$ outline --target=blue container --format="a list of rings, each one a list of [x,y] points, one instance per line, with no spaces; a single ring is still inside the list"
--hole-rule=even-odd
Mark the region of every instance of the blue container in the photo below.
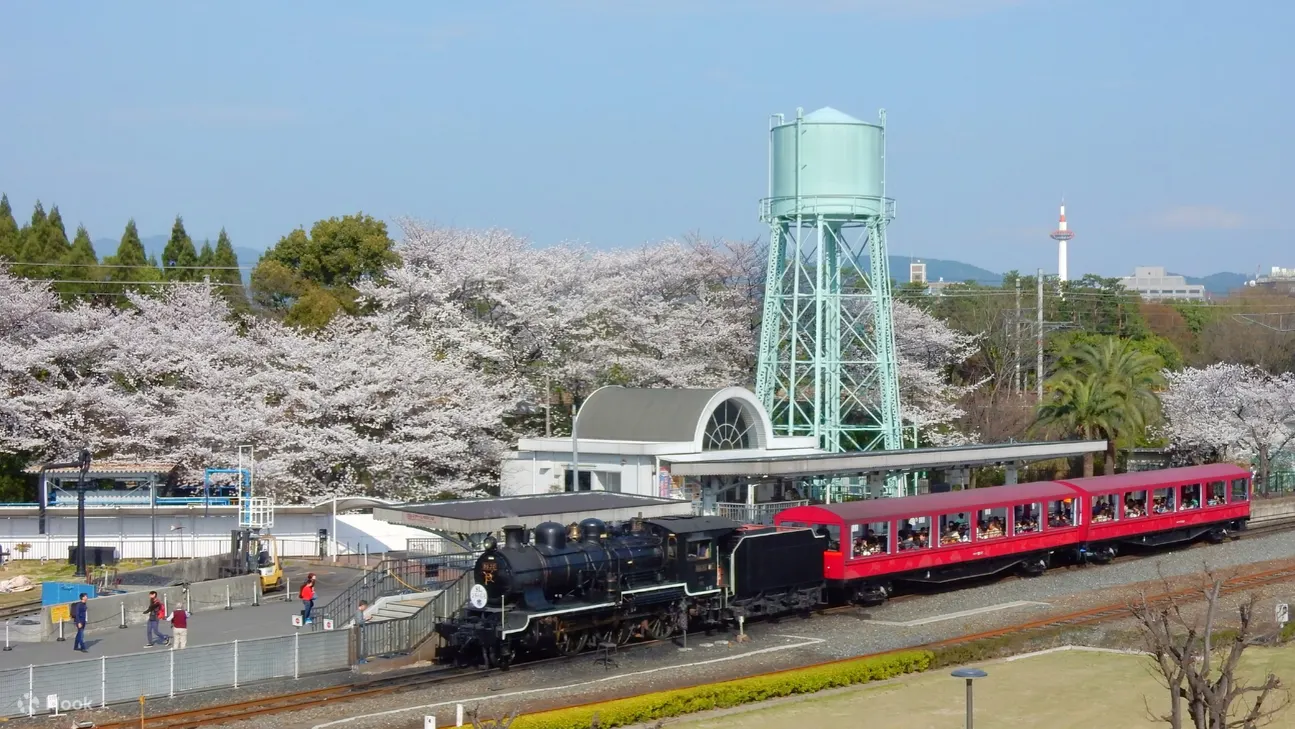
[[[95,585],[83,583],[44,582],[42,586],[42,606],[65,604],[76,602],[83,591],[90,598],[95,598],[97,594]]]

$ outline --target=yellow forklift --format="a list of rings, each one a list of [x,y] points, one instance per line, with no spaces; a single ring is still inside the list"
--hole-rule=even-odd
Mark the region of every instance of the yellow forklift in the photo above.
[[[276,539],[270,533],[262,533],[254,529],[246,528],[232,530],[232,546],[226,571],[226,576],[236,576],[255,573],[260,575],[262,594],[285,588],[285,580]]]

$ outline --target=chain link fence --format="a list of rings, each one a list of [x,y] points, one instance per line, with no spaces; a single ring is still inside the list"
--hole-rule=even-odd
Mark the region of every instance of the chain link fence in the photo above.
[[[302,632],[287,636],[205,645],[162,652],[148,652],[0,670],[0,717],[21,717],[47,713],[55,705],[62,711],[95,707],[147,698],[172,697],[186,692],[237,687],[257,682],[350,668],[350,630]]]

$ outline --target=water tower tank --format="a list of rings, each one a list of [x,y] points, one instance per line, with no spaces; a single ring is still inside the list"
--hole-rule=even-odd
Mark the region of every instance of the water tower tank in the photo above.
[[[775,125],[771,131],[771,197],[765,214],[773,219],[820,215],[861,219],[882,215],[884,187],[883,179],[884,127],[878,124],[866,123],[829,107],[825,107],[788,123]]]

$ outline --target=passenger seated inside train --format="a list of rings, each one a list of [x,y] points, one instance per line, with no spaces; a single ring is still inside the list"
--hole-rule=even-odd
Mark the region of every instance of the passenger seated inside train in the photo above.
[[[1129,518],[1146,516],[1145,502],[1130,499],[1126,499],[1125,504],[1125,517]]]
[[[1001,537],[1005,535],[1005,529],[1003,521],[1000,517],[994,516],[987,520],[979,520],[977,528],[977,539],[992,539]]]
[[[1115,515],[1113,507],[1108,503],[1094,505],[1092,519],[1093,523],[1110,521],[1115,519]]]
[[[1061,510],[1050,513],[1048,522],[1050,527],[1055,528],[1059,528],[1068,527],[1073,525],[1073,521],[1069,513],[1064,510]]]

